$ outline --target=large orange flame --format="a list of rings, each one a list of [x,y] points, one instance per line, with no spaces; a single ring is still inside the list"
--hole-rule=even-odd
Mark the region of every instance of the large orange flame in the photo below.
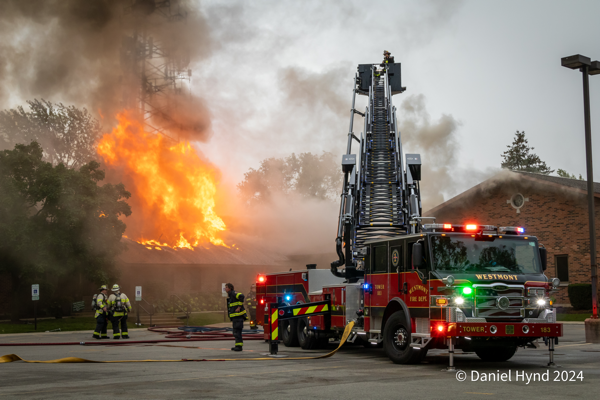
[[[219,174],[211,165],[202,160],[194,148],[187,142],[174,144],[161,135],[146,132],[141,124],[126,113],[118,114],[119,125],[109,134],[104,135],[98,145],[98,153],[109,167],[109,174],[122,174],[118,177],[133,195],[129,201],[133,212],[127,221],[128,236],[150,249],[165,246],[190,249],[208,242],[217,245],[228,247],[217,235],[227,227],[215,211],[216,186]]]

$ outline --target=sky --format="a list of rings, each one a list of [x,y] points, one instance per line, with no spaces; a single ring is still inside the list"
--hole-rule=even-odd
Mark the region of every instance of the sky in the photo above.
[[[499,172],[502,153],[512,141],[516,131],[524,131],[535,153],[553,169],[561,168],[572,174],[586,176],[581,73],[561,67],[559,58],[579,53],[595,59],[600,58],[595,22],[600,12],[600,1],[467,1],[453,0],[341,1],[209,1],[181,0],[188,4],[189,16],[184,28],[166,36],[163,25],[154,32],[188,47],[192,55],[191,92],[200,102],[197,109],[206,131],[202,131],[193,145],[222,172],[221,190],[232,195],[249,168],[257,168],[266,157],[286,157],[293,153],[330,151],[341,156],[345,152],[350,114],[353,78],[358,64],[381,62],[383,50],[389,50],[402,65],[402,80],[407,92],[394,96],[405,152],[422,154],[424,209],[430,208]],[[114,100],[119,84],[119,50],[121,43],[119,20],[110,10],[120,6],[113,0],[95,0],[86,4],[56,0],[44,2],[10,0],[0,7],[0,34],[5,40],[0,43],[0,108],[22,106],[27,99],[38,98],[86,107],[92,112],[108,106],[119,108]],[[600,76],[590,78],[593,153],[600,153]],[[363,126],[362,116],[355,116],[354,131],[359,136]],[[356,108],[364,109],[366,97],[359,96]],[[596,181],[600,181],[600,162],[595,162]]]
[[[257,168],[261,160],[268,157],[283,157],[291,153],[331,151],[341,154],[345,151],[354,72],[358,64],[379,62],[384,49],[390,51],[402,65],[402,80],[408,91],[394,96],[400,126],[411,117],[406,106],[418,101],[421,108],[412,132],[402,131],[403,135],[410,138],[404,147],[405,152],[421,152],[423,163],[437,166],[428,177],[433,180],[442,158],[450,181],[435,200],[446,199],[484,180],[499,170],[502,153],[512,141],[516,131],[524,131],[535,153],[553,169],[561,168],[573,174],[586,176],[581,73],[561,67],[560,58],[579,53],[595,59],[600,57],[594,26],[600,11],[600,3],[593,1],[395,1],[313,2],[266,1],[238,2],[203,1],[199,8],[207,17],[216,46],[209,57],[195,63],[192,90],[204,98],[211,112],[213,135],[199,147],[209,159],[222,169],[225,181],[239,182],[248,168]],[[593,148],[595,155],[600,153],[600,77],[590,78]],[[419,128],[440,126],[446,119],[452,121],[441,143],[443,148],[433,149],[419,143]],[[356,134],[362,132],[362,117],[355,122]],[[595,174],[600,174],[600,164],[596,161]]]

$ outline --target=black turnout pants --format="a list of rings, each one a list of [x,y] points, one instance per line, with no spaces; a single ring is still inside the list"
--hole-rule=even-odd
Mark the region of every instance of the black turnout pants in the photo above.
[[[244,317],[235,317],[233,318],[232,319],[233,329],[233,333],[235,340],[235,346],[243,346],[242,332],[243,328],[244,321]]]
[[[100,337],[100,335],[103,337],[107,337],[108,320],[108,316],[105,314],[100,314],[96,319],[97,322],[95,330],[93,336],[96,337]]]
[[[112,322],[113,334],[113,338],[118,338],[122,336],[123,337],[128,338],[127,318],[127,314],[123,316],[113,316],[111,322]],[[119,330],[119,326],[120,324],[120,328]]]

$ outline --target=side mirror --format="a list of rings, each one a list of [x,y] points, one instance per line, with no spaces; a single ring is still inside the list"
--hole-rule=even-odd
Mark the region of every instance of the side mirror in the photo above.
[[[544,272],[547,268],[547,252],[546,248],[539,248],[540,257],[541,261],[542,269]]]
[[[412,250],[412,262],[413,268],[418,269],[422,267],[423,261],[422,263],[423,257],[423,247],[422,243],[413,243]]]

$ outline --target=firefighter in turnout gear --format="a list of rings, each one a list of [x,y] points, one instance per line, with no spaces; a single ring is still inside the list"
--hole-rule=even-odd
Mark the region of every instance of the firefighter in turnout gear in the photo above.
[[[101,294],[94,295],[92,302],[92,307],[95,312],[96,326],[95,330],[93,334],[93,338],[98,339],[108,339],[107,333],[108,321],[107,289],[107,285],[102,285],[99,289]]]
[[[233,333],[235,340],[235,346],[230,350],[237,351],[243,351],[243,346],[242,331],[244,322],[247,317],[246,311],[244,307],[244,302],[245,296],[241,293],[236,293],[234,290],[234,286],[230,283],[226,283],[225,288],[228,295],[227,301],[229,318],[232,322],[233,328]]]
[[[250,328],[254,330],[259,329],[257,328],[256,313],[257,302],[256,295],[256,284],[252,284],[250,292],[247,295],[245,301],[247,311],[249,315],[250,321]]]
[[[385,50],[384,49],[384,54],[383,52],[384,57],[383,61],[381,65],[382,67],[386,65],[387,64],[391,64],[395,62],[395,60],[394,58],[389,51]]]
[[[111,294],[108,300],[109,310],[111,314],[111,319],[113,330],[113,339],[129,339],[127,324],[127,314],[131,311],[132,307],[128,298],[124,293],[120,293],[120,288],[118,284],[114,284],[112,288],[113,294]]]

